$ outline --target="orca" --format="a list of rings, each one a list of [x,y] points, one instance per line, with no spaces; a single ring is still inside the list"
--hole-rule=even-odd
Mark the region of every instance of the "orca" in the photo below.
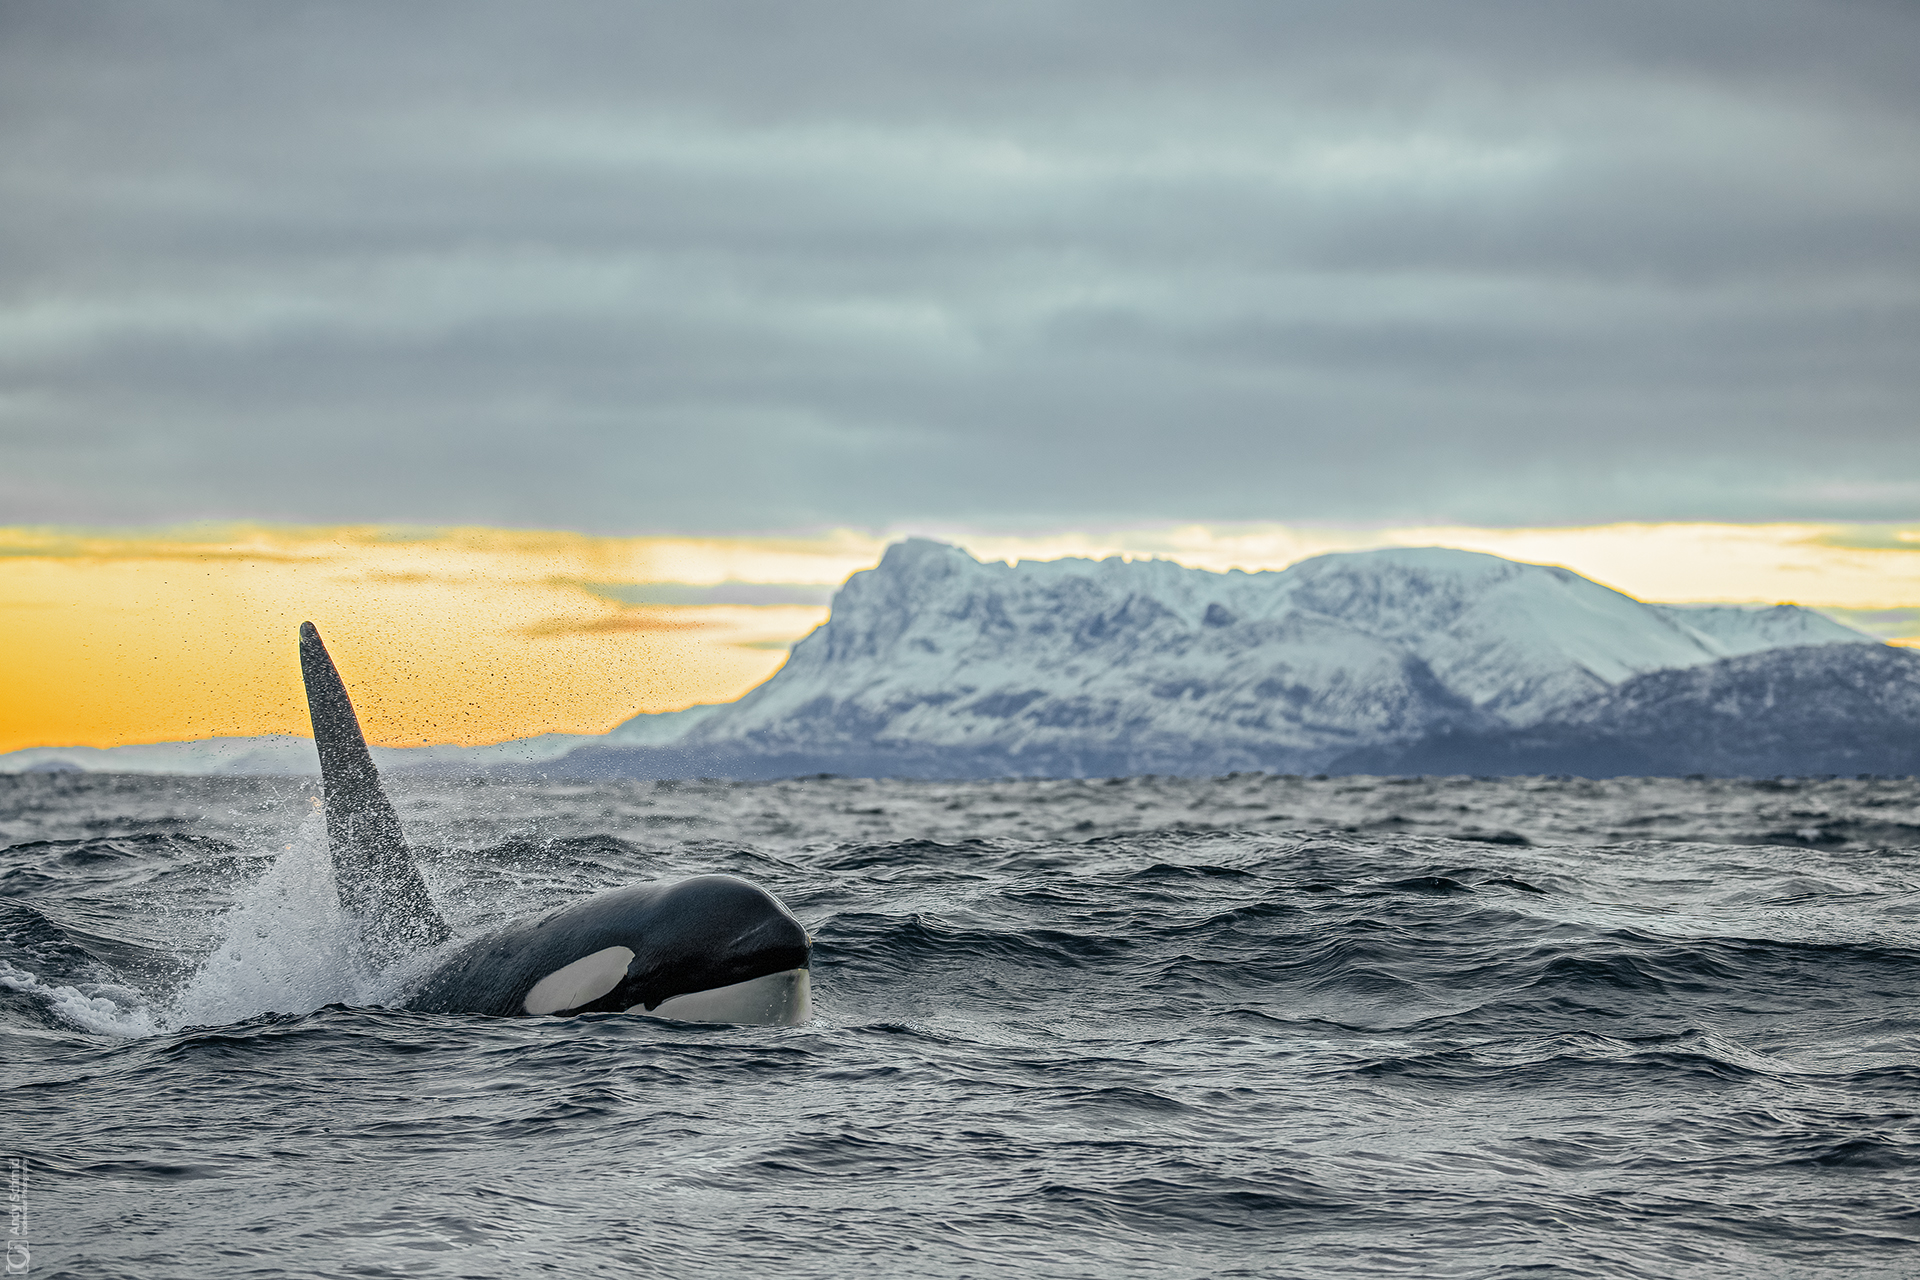
[[[810,938],[805,928],[772,893],[730,875],[702,875],[670,884],[646,884],[610,891],[499,928],[440,953],[453,932],[435,909],[372,760],[346,688],[313,623],[305,622],[298,633],[301,665],[321,768],[329,852],[341,906],[356,921],[369,957],[383,969],[430,957],[401,1007],[424,1012],[510,1016],[569,1015],[599,1012],[642,1013],[686,1021],[796,1025],[810,1018]]]

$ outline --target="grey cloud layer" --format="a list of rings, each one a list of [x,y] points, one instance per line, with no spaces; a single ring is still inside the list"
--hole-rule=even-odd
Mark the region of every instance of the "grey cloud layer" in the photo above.
[[[722,530],[834,523],[1436,518],[1497,523],[1645,518],[1907,518],[1920,503],[1920,265],[1920,11],[1908,3],[1163,5],[663,5],[78,5],[0,0],[0,190],[9,250],[0,264],[0,521],[133,522],[212,516],[538,524],[601,530]]]

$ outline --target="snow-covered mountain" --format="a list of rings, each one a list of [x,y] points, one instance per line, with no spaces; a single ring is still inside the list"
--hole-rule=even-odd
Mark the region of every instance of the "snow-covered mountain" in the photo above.
[[[1251,769],[1314,770],[1355,748],[1530,725],[1644,672],[1694,666],[1782,644],[1877,642],[1805,609],[1649,606],[1566,570],[1441,548],[1326,555],[1275,573],[1207,572],[1160,561],[1080,560],[985,565],[953,546],[917,539],[892,546],[876,569],[854,575],[835,597],[830,621],[800,643],[775,678],[696,725],[659,758],[588,746],[561,763],[595,772],[688,770],[751,775],[819,769],[841,772],[1087,774]]]
[[[105,748],[82,746],[27,748],[0,756],[0,772],[86,772],[150,774],[306,776],[319,774],[313,738],[286,734],[130,745]],[[548,734],[481,746],[438,745],[412,748],[370,747],[371,756],[381,772],[410,771],[475,775],[497,771],[533,770],[583,747],[651,748],[671,743],[685,735],[691,727],[727,704],[703,704],[675,712],[639,715],[603,735]]]
[[[1683,668],[1792,645],[1877,642],[1804,608],[1647,605],[1566,570],[1438,547],[1327,555],[1275,572],[1208,572],[1159,561],[980,562],[953,546],[916,538],[890,547],[878,567],[855,575],[835,595],[830,620],[798,644],[780,672],[737,702],[630,720],[603,737],[552,735],[489,747],[375,750],[380,768],[486,772],[507,769],[586,775],[762,776],[823,771],[907,775],[1193,773],[1252,769],[1315,771],[1356,750],[1529,727],[1647,672]],[[313,773],[311,741],[287,738],[23,752],[0,758],[0,769],[78,767],[90,770]]]
[[[86,772],[148,774],[318,776],[319,767],[313,738],[288,735],[266,735],[98,748],[83,746],[27,748],[0,756],[0,772]],[[371,747],[372,758],[382,771],[413,770],[479,774],[492,770],[531,767],[555,760],[582,746],[606,744],[612,735],[546,735],[474,747],[445,745],[410,748]],[[646,726],[630,740],[650,745],[667,726]]]
[[[267,735],[119,746],[110,748],[79,746],[27,748],[0,756],[0,769],[9,772],[93,772],[139,774],[235,774],[276,775],[318,772],[313,739],[286,735]]]

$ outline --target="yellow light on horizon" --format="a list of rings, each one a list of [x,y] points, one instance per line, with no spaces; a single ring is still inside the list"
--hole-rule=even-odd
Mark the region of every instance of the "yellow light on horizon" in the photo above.
[[[1794,602],[1819,607],[1898,609],[1920,605],[1920,529],[1800,523],[1744,525],[1675,522],[1532,528],[1493,528],[1445,525],[1350,528],[1267,524],[1162,526],[1094,533],[1073,532],[1023,537],[948,535],[984,560],[1051,559],[1063,556],[1160,558],[1215,572],[1277,570],[1319,554],[1398,547],[1437,546],[1484,552],[1524,562],[1561,565],[1645,601],[1769,603]]]
[[[477,744],[546,732],[599,733],[634,714],[735,698],[780,667],[784,645],[826,620],[819,606],[626,606],[597,597],[583,584],[677,568],[672,547],[572,536],[457,529],[438,536],[395,536],[382,530],[241,530],[190,537],[66,537],[42,531],[12,531],[0,561],[0,667],[11,674],[0,690],[0,751],[35,745],[108,745],[193,738],[309,732],[294,642],[300,621],[314,621],[347,678],[369,740],[382,745]],[[744,541],[715,550],[689,541],[688,567],[694,574],[741,567],[792,570],[801,559],[816,572],[845,554],[828,545],[807,559],[790,547],[761,549]]]

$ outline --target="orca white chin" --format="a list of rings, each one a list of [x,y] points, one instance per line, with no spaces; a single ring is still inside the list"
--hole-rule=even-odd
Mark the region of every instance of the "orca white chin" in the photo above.
[[[691,1022],[792,1026],[806,1022],[811,1016],[809,970],[796,968],[725,986],[669,997],[650,1010],[637,1005],[626,1012]]]

